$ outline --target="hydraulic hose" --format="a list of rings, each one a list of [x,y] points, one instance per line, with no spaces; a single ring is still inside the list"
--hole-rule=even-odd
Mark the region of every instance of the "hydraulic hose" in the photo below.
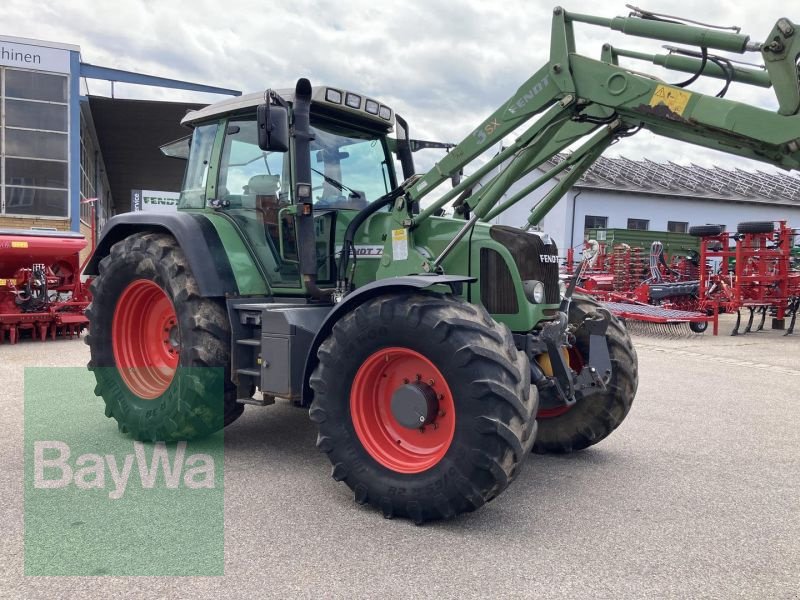
[[[346,282],[349,263],[350,254],[353,250],[353,241],[358,230],[365,221],[375,213],[384,207],[391,204],[394,200],[405,192],[404,187],[398,187],[371,203],[365,208],[359,212],[349,224],[345,232],[341,256],[338,267],[338,281],[341,283]]]

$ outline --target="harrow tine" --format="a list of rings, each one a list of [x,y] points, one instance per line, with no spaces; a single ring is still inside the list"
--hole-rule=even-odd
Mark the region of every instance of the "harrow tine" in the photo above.
[[[768,309],[767,305],[761,308],[761,319],[756,331],[762,331],[764,327]]]
[[[744,331],[745,334],[750,333],[753,323],[755,312],[755,307],[748,307],[750,312],[748,322]]]
[[[737,315],[736,322],[732,331],[730,335],[735,336],[739,335],[739,331],[738,330],[740,326],[741,322],[741,310],[737,308]]]
[[[641,321],[633,319],[626,319],[626,327],[630,334],[656,338],[673,339],[678,339],[690,337],[694,337],[688,322],[661,322]]]
[[[791,306],[792,310],[792,314],[789,327],[784,335],[785,336],[791,335],[794,331],[794,329],[796,322],[798,310],[800,310],[800,300],[795,300]]]

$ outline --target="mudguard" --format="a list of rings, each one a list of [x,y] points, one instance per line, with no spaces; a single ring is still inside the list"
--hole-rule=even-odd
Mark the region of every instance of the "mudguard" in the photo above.
[[[84,270],[85,275],[97,275],[99,262],[108,254],[114,244],[132,234],[143,231],[158,231],[168,233],[174,236],[185,254],[197,282],[201,295],[208,297],[223,297],[227,294],[238,294],[239,290],[224,247],[214,226],[203,215],[188,213],[156,213],[132,212],[116,216],[108,221],[91,259]]]
[[[304,407],[310,405],[312,392],[308,384],[308,380],[317,362],[317,351],[322,342],[329,334],[337,320],[360,304],[376,296],[389,292],[396,293],[409,292],[430,287],[436,285],[446,285],[450,287],[454,294],[460,294],[463,284],[476,281],[476,277],[452,275],[416,275],[388,278],[372,282],[357,289],[349,294],[329,313],[317,332],[307,353],[303,380],[303,390],[301,403]]]

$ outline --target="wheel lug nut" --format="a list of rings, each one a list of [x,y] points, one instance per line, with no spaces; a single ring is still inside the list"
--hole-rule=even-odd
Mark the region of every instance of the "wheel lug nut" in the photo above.
[[[404,384],[408,384],[409,383],[409,379],[408,378],[404,378],[403,380]]]
[[[433,386],[435,385],[435,383],[433,379],[429,379],[428,384],[428,385]]]

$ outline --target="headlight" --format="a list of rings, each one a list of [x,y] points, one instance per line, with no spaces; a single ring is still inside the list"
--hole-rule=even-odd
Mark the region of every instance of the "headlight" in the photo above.
[[[527,280],[523,282],[524,292],[528,300],[533,303],[543,303],[545,299],[545,286],[541,281],[533,280]]]
[[[565,281],[561,280],[559,282],[559,288],[560,296],[562,299],[565,295],[567,290],[567,284]]]

